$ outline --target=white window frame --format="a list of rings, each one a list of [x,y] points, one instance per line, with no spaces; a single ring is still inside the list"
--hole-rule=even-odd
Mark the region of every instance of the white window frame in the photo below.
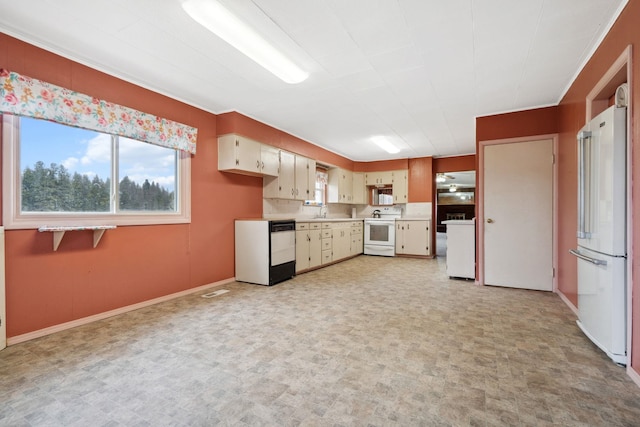
[[[191,223],[191,155],[183,151],[178,151],[178,156],[176,176],[178,181],[176,185],[177,193],[176,210],[171,212],[153,211],[99,212],[95,213],[79,212],[21,212],[20,193],[20,172],[19,146],[20,142],[19,127],[19,117],[9,114],[2,114],[2,150],[3,224],[6,229],[36,229],[43,226],[89,226],[112,225],[118,226]],[[118,163],[114,160],[112,164]]]

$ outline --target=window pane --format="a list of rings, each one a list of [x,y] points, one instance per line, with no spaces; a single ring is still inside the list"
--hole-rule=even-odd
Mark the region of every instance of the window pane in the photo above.
[[[118,150],[119,160],[119,209],[133,211],[176,211],[176,197],[177,151],[172,149],[154,145],[127,138],[120,137]]]
[[[21,212],[108,212],[110,204],[111,165],[111,136],[103,134],[41,120],[21,117],[20,123]]]

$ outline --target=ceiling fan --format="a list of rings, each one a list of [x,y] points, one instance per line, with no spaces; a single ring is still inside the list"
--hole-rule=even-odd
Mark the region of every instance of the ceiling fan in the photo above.
[[[436,174],[436,182],[439,183],[443,183],[447,181],[448,180],[454,180],[455,178],[455,177],[441,173],[437,173],[439,174]]]

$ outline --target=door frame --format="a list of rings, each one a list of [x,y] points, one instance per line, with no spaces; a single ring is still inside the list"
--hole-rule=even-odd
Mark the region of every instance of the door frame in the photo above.
[[[558,265],[558,193],[557,189],[558,185],[558,134],[546,134],[544,135],[539,135],[492,140],[478,141],[478,169],[476,172],[476,188],[477,196],[476,201],[477,249],[477,277],[476,284],[481,285],[485,285],[484,278],[485,280],[484,258],[485,254],[484,245],[484,226],[485,222],[484,203],[484,186],[485,182],[484,171],[484,167],[485,155],[484,151],[487,146],[516,143],[529,142],[552,139],[552,151],[553,159],[552,178],[553,182],[552,195],[552,267],[554,271],[552,282],[552,292],[557,293]]]

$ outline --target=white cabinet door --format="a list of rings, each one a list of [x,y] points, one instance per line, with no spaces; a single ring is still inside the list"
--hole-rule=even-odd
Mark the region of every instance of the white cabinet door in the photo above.
[[[303,156],[295,155],[295,185],[294,198],[297,200],[311,200],[314,198],[315,186],[315,172],[316,164],[315,160],[310,159]]]
[[[279,198],[284,199],[295,199],[295,155],[285,151],[280,151],[280,170],[278,178]]]
[[[391,171],[382,171],[380,172],[367,172],[365,175],[365,185],[369,186],[382,185],[386,184],[391,185],[393,181],[393,175]]]
[[[408,221],[396,220],[396,254],[428,256],[430,253],[430,221],[426,220],[414,221]]]
[[[279,149],[267,145],[261,144],[261,171],[263,175],[268,176],[277,177],[279,173]]]
[[[407,178],[408,174],[407,170],[392,171],[393,182],[392,183],[392,190],[394,203],[407,203],[408,195],[408,180]]]
[[[366,197],[366,191],[364,173],[362,172],[354,172],[352,175],[352,204],[367,204]]]
[[[429,221],[405,221],[404,240],[404,254],[421,255],[425,256],[429,254],[429,243],[430,239],[429,226]]]
[[[346,258],[350,256],[351,240],[351,228],[350,223],[340,224],[334,224],[332,232],[333,240],[332,245],[333,253],[332,260],[335,261]]]
[[[328,173],[327,199],[329,203],[343,203],[348,204],[352,203],[353,196],[352,195],[353,172],[339,168],[331,168]]]
[[[301,230],[296,230],[296,273],[300,271],[305,270],[309,268],[310,260],[310,238],[309,233],[307,229]]]
[[[229,134],[218,137],[218,170],[257,176],[261,174],[261,145],[259,142],[233,134]]]
[[[322,263],[322,231],[319,229],[313,229],[309,231],[309,268],[320,266]]]

